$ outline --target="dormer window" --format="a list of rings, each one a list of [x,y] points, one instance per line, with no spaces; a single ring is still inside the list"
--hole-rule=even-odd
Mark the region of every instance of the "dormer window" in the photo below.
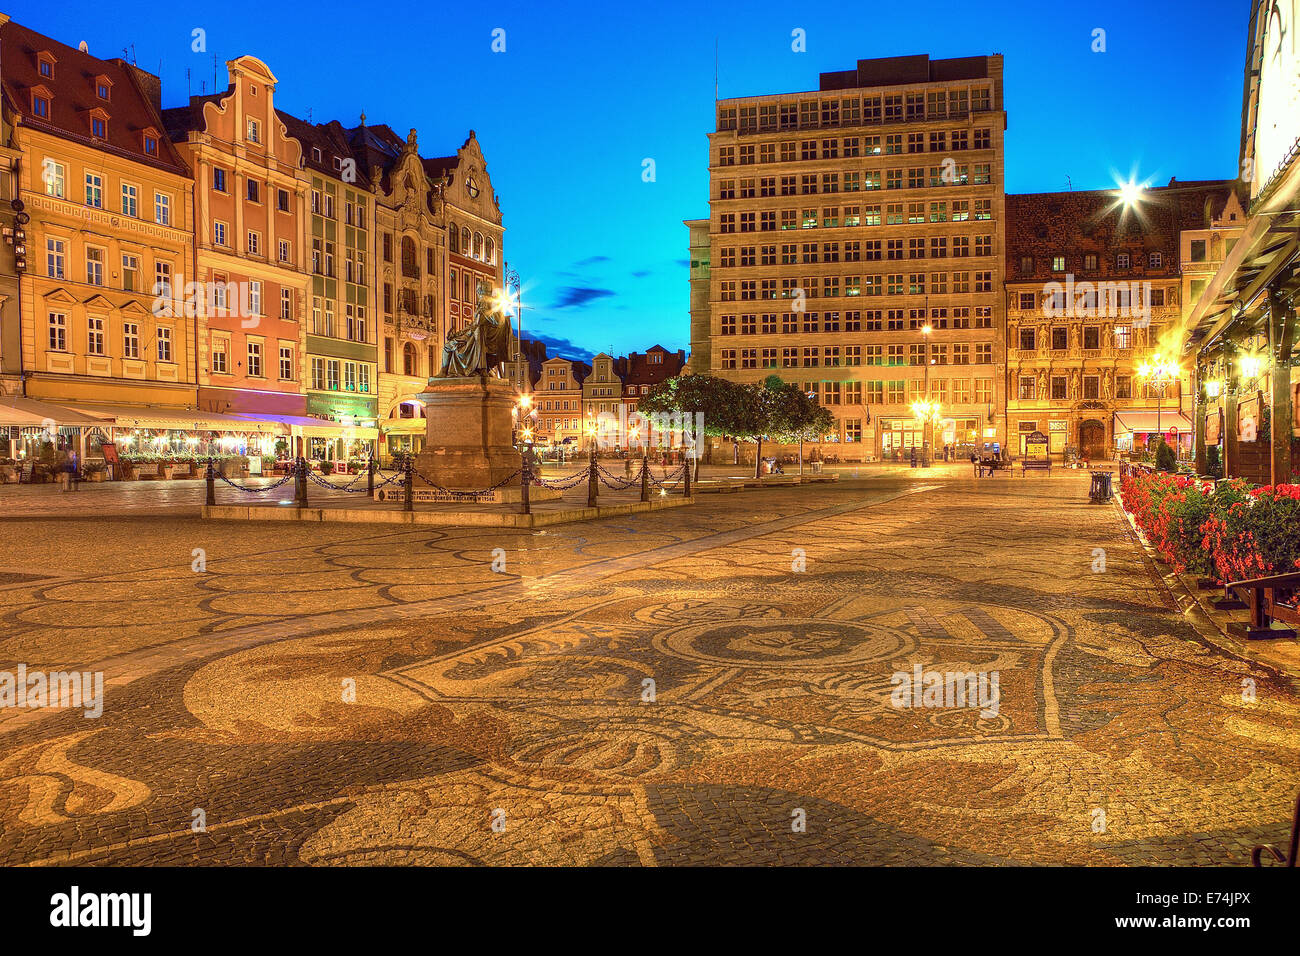
[[[319,147],[312,147],[312,160],[317,163],[321,162],[322,158],[322,153]]]
[[[142,143],[144,151],[147,156],[154,157],[158,157],[158,134],[156,130],[151,127],[142,131]]]
[[[97,139],[103,140],[107,140],[107,125],[109,118],[108,114],[102,110],[97,109],[91,112],[90,126],[92,136]]]
[[[110,100],[111,94],[112,81],[107,75],[100,75],[96,77],[94,82],[96,94],[99,99],[106,102]]]
[[[52,94],[48,88],[41,86],[31,89],[31,110],[33,115],[39,118],[49,120],[51,113],[51,104]]]
[[[52,54],[46,52],[42,52],[37,55],[38,74],[45,79],[53,78],[53,73],[54,65],[56,61]]]

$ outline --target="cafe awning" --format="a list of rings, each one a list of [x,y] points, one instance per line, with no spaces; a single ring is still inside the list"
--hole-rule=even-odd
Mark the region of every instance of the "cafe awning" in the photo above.
[[[368,440],[377,439],[379,434],[376,428],[345,424],[308,416],[278,415],[251,413],[239,413],[238,418],[268,426],[277,434],[287,434],[297,437],[342,438],[350,440]]]
[[[1149,434],[1168,433],[1174,430],[1181,434],[1191,433],[1191,422],[1185,414],[1176,411],[1134,410],[1115,412],[1114,423],[1115,433],[1126,432],[1137,434]]]
[[[58,426],[82,427],[103,426],[110,423],[102,419],[62,406],[46,402],[15,396],[0,397],[0,426],[31,426],[42,427],[51,420]]]
[[[119,428],[134,428],[195,431],[202,430],[233,432],[273,434],[275,430],[272,424],[231,415],[192,409],[172,409],[156,407],[101,405],[76,405],[76,410],[98,417]]]

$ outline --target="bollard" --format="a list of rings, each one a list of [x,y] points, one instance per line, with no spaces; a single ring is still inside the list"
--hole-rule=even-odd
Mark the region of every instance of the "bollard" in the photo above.
[[[527,515],[531,514],[530,493],[530,487],[532,478],[530,449],[526,445],[522,453],[521,486],[521,513]]]
[[[215,477],[212,459],[208,459],[206,473],[206,505],[211,506],[215,506],[216,502],[215,497]]]
[[[308,508],[307,487],[307,480],[308,466],[305,458],[299,456],[295,462],[296,480],[296,507],[303,508]]]
[[[597,464],[594,441],[590,451],[589,464],[588,487],[588,496],[587,507],[592,508],[597,507],[598,496],[597,485],[598,480],[597,469]]]
[[[649,492],[648,454],[643,453],[641,476],[640,501],[646,502],[650,501]]]
[[[374,499],[376,464],[373,454],[369,459],[367,467],[367,489],[368,497]]]
[[[692,462],[688,457],[684,463],[683,491],[684,497],[688,498],[692,497],[691,480]]]
[[[413,511],[413,458],[408,454],[405,460],[405,464],[404,501],[403,510],[407,512]]]

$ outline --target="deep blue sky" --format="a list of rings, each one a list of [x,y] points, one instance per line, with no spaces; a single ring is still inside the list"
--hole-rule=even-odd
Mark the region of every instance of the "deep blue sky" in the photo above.
[[[524,278],[525,332],[577,346],[570,353],[688,345],[687,232],[681,220],[708,215],[707,135],[713,121],[715,37],[720,97],[816,89],[819,71],[851,69],[859,58],[926,53],[935,58],[1000,53],[1005,56],[1007,191],[1038,191],[1112,187],[1117,174],[1158,181],[1232,177],[1235,171],[1248,0],[1139,0],[1073,3],[1044,0],[928,0],[896,4],[747,2],[575,3],[497,2],[478,10],[441,4],[318,0],[306,5],[231,0],[210,11],[187,4],[24,0],[7,9],[13,19],[71,45],[85,39],[96,56],[112,57],[131,44],[140,66],[163,75],[165,107],[184,102],[189,68],[193,93],[212,90],[214,53],[225,85],[224,61],[247,52],[265,60],[280,79],[276,105],[316,120],[387,122],[401,134],[415,126],[425,155],[446,155],[476,129],[506,218],[506,259]],[[207,54],[191,53],[191,30],[207,30]],[[1107,53],[1090,52],[1093,28],[1106,29]],[[807,52],[791,52],[791,30],[806,30]],[[506,30],[506,53],[491,52],[492,30]],[[641,181],[644,158],[655,160],[656,182]]]

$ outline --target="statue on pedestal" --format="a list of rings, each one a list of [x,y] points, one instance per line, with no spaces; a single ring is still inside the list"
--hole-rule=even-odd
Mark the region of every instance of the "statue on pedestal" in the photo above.
[[[497,367],[510,358],[512,329],[509,319],[494,307],[485,284],[480,281],[477,286],[477,301],[473,320],[465,330],[448,335],[442,347],[442,364],[436,378],[460,377],[480,374],[501,377]]]

